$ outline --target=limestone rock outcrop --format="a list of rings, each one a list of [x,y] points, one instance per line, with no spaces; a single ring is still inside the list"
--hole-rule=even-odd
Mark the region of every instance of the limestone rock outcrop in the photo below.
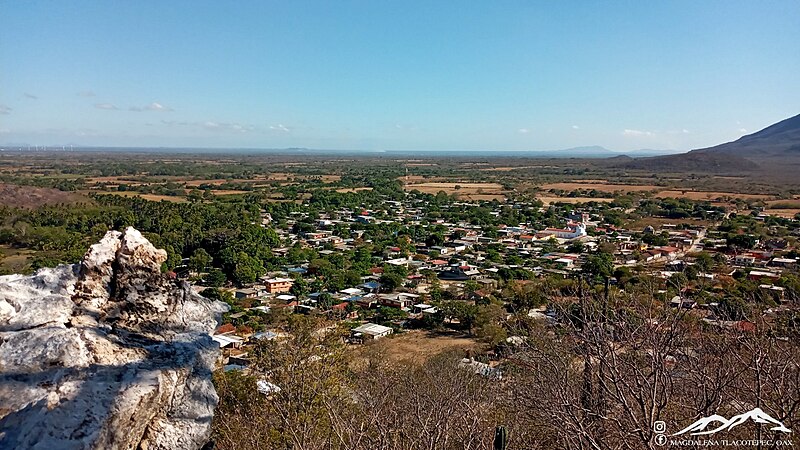
[[[40,270],[32,276],[13,275],[0,277],[0,448],[29,449],[198,449],[209,441],[213,412],[218,400],[210,376],[220,350],[210,337],[227,305],[207,299],[193,292],[187,283],[173,279],[159,271],[167,253],[157,249],[135,229],[129,228],[123,232],[111,231],[88,251],[79,264]]]

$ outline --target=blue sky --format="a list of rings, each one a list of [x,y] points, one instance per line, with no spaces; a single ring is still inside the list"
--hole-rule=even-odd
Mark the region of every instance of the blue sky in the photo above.
[[[555,1],[299,1],[48,1],[0,0],[0,143],[109,145],[398,150],[545,150],[597,144],[616,150],[663,148],[683,150],[723,143],[800,112],[800,1]]]

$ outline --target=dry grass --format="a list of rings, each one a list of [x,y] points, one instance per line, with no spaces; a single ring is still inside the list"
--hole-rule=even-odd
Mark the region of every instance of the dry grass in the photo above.
[[[210,192],[216,196],[232,195],[252,193],[254,191],[236,190],[211,190]]]
[[[544,190],[561,190],[565,191],[584,190],[593,190],[610,193],[619,193],[654,192],[656,197],[661,198],[684,198],[692,200],[712,201],[717,201],[722,198],[731,198],[761,200],[772,197],[770,195],[762,194],[753,194],[729,192],[711,191],[680,190],[676,189],[666,189],[662,186],[651,185],[647,184],[623,184],[605,183],[600,180],[589,180],[581,181],[575,180],[571,182],[562,182],[545,184],[539,187]]]
[[[527,165],[525,166],[503,166],[497,167],[481,168],[480,171],[495,172],[503,172],[517,170],[528,169],[532,169],[552,167],[553,166],[539,165]]]
[[[645,217],[626,223],[625,227],[635,230],[641,230],[648,226],[651,226],[658,230],[663,226],[661,225],[670,224],[674,225],[687,224],[693,226],[710,226],[712,222],[704,220],[690,218],[674,219],[659,217]]]
[[[161,200],[177,203],[186,203],[188,200],[184,197],[171,196],[152,194],[144,194],[136,192],[127,191],[123,192],[111,191],[100,191],[96,194],[115,195],[125,197],[139,197],[147,200],[154,201],[163,201]]]
[[[503,192],[502,185],[498,183],[481,183],[459,182],[425,182],[421,183],[405,184],[405,190],[418,190],[422,192],[435,194],[442,190],[448,194],[461,193],[471,194],[476,193],[499,194]]]
[[[603,197],[604,198],[582,197],[569,197],[547,196],[538,196],[536,197],[546,205],[548,205],[559,202],[573,204],[591,202],[602,202],[607,203],[613,201],[613,198],[609,198]]]
[[[452,182],[437,182],[431,181],[412,183],[408,183],[412,177],[403,178],[405,183],[403,188],[407,191],[417,190],[424,193],[433,194],[437,194],[442,191],[450,195],[455,195],[458,199],[468,201],[490,201],[492,200],[505,201],[506,197],[501,184],[497,183]],[[421,176],[416,179],[424,179]]]
[[[363,191],[370,191],[374,189],[371,187],[358,187],[356,188],[344,188],[336,189],[335,191],[339,193],[353,193]]]
[[[792,209],[765,209],[763,213],[773,216],[790,219],[795,217],[796,215],[800,214],[800,208],[796,208]]]
[[[0,247],[0,269],[8,271],[10,273],[22,273],[28,268],[31,258],[34,253],[33,251],[16,249],[2,244]]]
[[[726,197],[744,199],[765,199],[770,197],[769,195],[759,194],[747,194],[728,192],[710,192],[685,190],[664,190],[657,193],[655,197],[662,198],[672,197],[677,198],[684,198],[694,200],[714,201],[721,198]]]
[[[71,204],[84,202],[91,203],[91,199],[75,192],[66,192],[55,189],[26,186],[20,186],[12,184],[0,183],[0,205],[21,208],[37,208],[46,205]]]
[[[453,332],[447,333],[436,333],[420,330],[414,330],[376,341],[371,345],[379,348],[371,350],[383,351],[389,361],[409,363],[420,363],[446,350],[459,349],[474,349],[480,345],[476,341],[461,334]]]
[[[768,207],[778,209],[800,209],[800,200],[797,196],[793,199],[771,200],[766,202]]]
[[[630,185],[622,184],[600,183],[593,183],[573,181],[571,182],[562,182],[545,184],[539,187],[544,190],[550,190],[554,189],[558,190],[571,191],[580,189],[585,190],[596,190],[602,192],[624,192],[622,193],[653,191],[663,189],[661,186],[649,185]]]

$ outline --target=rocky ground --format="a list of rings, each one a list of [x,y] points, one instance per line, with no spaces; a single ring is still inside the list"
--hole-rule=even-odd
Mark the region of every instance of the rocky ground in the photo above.
[[[167,252],[157,249],[134,228],[121,232],[112,231],[90,249],[79,264],[41,270],[32,276],[13,275],[0,277],[0,448],[33,449],[196,449],[208,442],[212,416],[218,399],[210,377],[219,350],[209,336],[227,306],[196,295],[187,284],[160,273]]]

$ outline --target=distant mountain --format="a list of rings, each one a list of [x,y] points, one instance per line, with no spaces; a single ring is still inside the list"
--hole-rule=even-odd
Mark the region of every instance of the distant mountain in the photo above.
[[[800,156],[800,114],[784,120],[755,133],[744,136],[735,141],[709,148],[694,150],[689,153],[706,153],[732,155],[747,158],[753,158],[796,157]]]
[[[525,156],[556,158],[604,158],[617,157],[623,155],[634,157],[644,157],[653,156],[675,154],[676,150],[641,149],[624,152],[623,151],[611,150],[601,146],[583,146],[565,149],[545,151],[536,151],[524,152]]]
[[[707,148],[693,150],[687,153],[681,154],[638,159],[620,164],[619,168],[649,170],[663,172],[705,172],[718,173],[768,171],[778,170],[783,171],[800,169],[800,114],[777,123],[755,133],[744,136],[735,141]]]

